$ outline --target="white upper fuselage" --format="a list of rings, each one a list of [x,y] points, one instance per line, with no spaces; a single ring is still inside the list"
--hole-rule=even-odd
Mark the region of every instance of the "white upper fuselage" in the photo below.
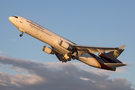
[[[59,44],[61,41],[69,43],[71,45],[75,45],[74,43],[54,33],[39,25],[34,22],[22,17],[18,16],[13,16],[9,17],[9,19],[12,23],[13,24],[18,28],[21,32],[26,33],[36,38],[45,43],[49,45],[53,48],[54,48],[56,52],[63,54],[63,55],[69,53],[70,51],[60,46]]]

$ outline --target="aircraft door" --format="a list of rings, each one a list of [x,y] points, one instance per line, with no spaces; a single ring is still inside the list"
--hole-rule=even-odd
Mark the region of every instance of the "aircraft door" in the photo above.
[[[22,27],[23,25],[23,18],[21,18],[19,22],[21,25]]]

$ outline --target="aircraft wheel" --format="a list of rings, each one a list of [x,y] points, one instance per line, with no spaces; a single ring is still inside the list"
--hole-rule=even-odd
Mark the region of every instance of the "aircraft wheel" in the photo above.
[[[18,36],[22,37],[24,35],[21,34]]]

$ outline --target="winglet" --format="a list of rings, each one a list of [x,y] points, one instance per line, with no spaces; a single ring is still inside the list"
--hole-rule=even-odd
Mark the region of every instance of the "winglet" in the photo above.
[[[127,46],[126,45],[122,45],[124,46],[119,47],[119,49],[123,49]]]

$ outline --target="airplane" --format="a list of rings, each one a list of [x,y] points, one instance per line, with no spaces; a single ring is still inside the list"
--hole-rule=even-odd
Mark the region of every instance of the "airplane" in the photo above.
[[[20,37],[24,36],[23,35],[23,33],[29,34],[31,36],[51,46],[49,47],[44,45],[42,50],[47,53],[50,54],[56,55],[57,58],[61,61],[67,63],[65,62],[73,60],[75,59],[80,61],[90,66],[98,68],[112,71],[116,71],[116,68],[121,66],[125,66],[127,65],[121,62],[121,61],[117,59],[119,55],[123,52],[126,45],[124,45],[120,47],[100,47],[88,46],[78,45],[73,42],[70,41],[58,35],[47,29],[32,21],[28,19],[18,16],[13,16],[9,17],[9,19],[12,24],[17,27],[17,29],[21,31]]]

